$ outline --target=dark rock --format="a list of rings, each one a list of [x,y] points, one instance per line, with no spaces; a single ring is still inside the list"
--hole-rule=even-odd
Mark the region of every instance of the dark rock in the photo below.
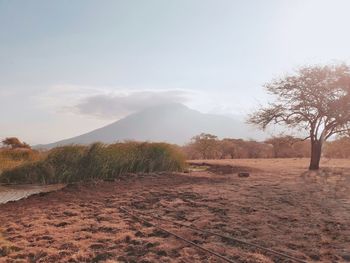
[[[62,222],[54,225],[56,226],[54,227],[64,227],[69,224],[66,222]]]
[[[248,177],[251,175],[247,172],[239,172],[238,175],[240,177]]]
[[[350,254],[343,254],[342,257],[346,262],[350,262]]]
[[[157,255],[162,256],[167,256],[167,252],[163,250],[159,250],[161,251],[157,251]]]

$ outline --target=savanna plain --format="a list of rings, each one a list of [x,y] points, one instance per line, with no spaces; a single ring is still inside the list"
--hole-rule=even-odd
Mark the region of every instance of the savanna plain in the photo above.
[[[166,232],[160,230],[157,226],[176,234],[204,248],[217,253],[235,262],[294,262],[292,260],[255,247],[224,238],[182,227],[173,223],[176,222],[239,239],[286,254],[306,262],[350,262],[350,164],[349,160],[323,159],[322,169],[317,172],[307,172],[308,159],[282,159],[189,160],[190,169],[185,173],[167,173],[131,174],[118,180],[69,184],[64,189],[54,192],[36,195],[20,201],[0,205],[0,224],[1,228],[0,247],[0,262],[226,262],[216,256],[187,243]],[[249,172],[250,177],[239,177],[238,172]],[[139,219],[124,211],[139,214]],[[171,221],[158,220],[157,216]],[[140,217],[153,224],[148,224]]]

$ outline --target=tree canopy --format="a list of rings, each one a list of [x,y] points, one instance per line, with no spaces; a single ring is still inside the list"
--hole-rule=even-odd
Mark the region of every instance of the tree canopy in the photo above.
[[[310,169],[318,169],[320,160],[323,142],[333,135],[349,133],[350,129],[350,69],[348,65],[344,64],[334,64],[336,65],[312,66],[306,66],[299,69],[293,74],[276,79],[265,85],[268,92],[275,97],[275,101],[257,111],[250,116],[249,122],[258,126],[264,130],[270,124],[283,124],[290,128],[296,128],[308,130],[308,135],[306,139],[310,139],[312,147]]]
[[[21,148],[30,149],[30,147],[27,143],[23,142],[21,142],[18,138],[14,137],[9,137],[5,139],[0,142],[7,147],[11,147],[13,149],[17,149]]]

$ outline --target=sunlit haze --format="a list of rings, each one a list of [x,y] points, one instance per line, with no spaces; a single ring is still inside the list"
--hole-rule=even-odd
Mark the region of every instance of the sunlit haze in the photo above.
[[[48,143],[78,135],[103,126],[147,107],[167,103],[182,103],[201,112],[233,116],[242,120],[260,104],[264,104],[267,99],[263,84],[302,65],[343,61],[350,62],[350,36],[348,32],[350,3],[346,0],[327,0],[210,1],[200,0],[154,1],[90,1],[86,0],[66,1],[15,1],[0,0],[0,137],[17,136],[31,144]]]

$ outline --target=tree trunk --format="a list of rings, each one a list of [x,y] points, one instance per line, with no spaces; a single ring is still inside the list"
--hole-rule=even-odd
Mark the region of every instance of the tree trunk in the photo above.
[[[311,144],[311,158],[310,163],[309,170],[317,170],[319,169],[319,165],[321,157],[322,149],[322,142],[320,141],[313,141]]]

